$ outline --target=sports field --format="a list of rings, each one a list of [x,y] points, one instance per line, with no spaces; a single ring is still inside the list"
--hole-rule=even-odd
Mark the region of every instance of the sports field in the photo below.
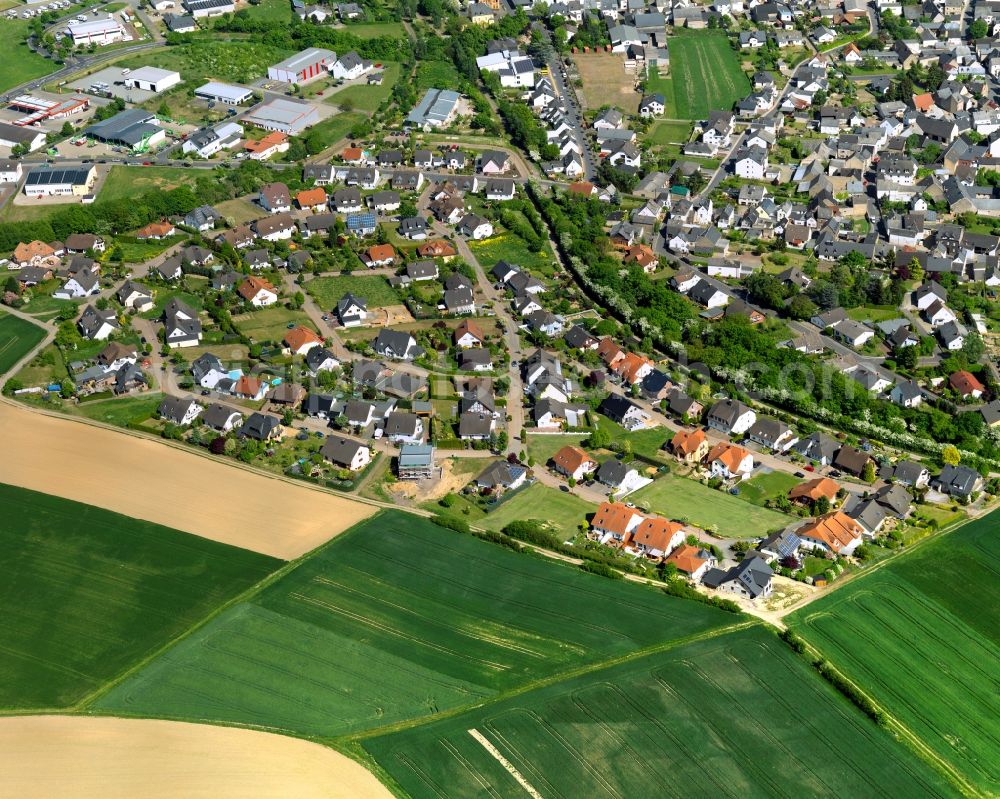
[[[630,500],[637,505],[671,519],[684,520],[703,529],[713,529],[725,537],[750,538],[762,536],[773,530],[784,528],[794,520],[790,517],[768,508],[756,506],[742,499],[711,488],[694,480],[678,476],[669,475],[655,479],[653,483],[631,495]]]
[[[95,708],[103,712],[237,722],[320,736],[345,735],[481,701],[501,691],[572,668],[731,623],[738,617],[702,605],[666,597],[648,588],[617,582],[503,549],[400,512],[383,512],[314,555],[251,600],[228,610],[97,701]]]
[[[747,95],[751,88],[748,78],[740,67],[739,56],[732,48],[725,32],[679,29],[667,40],[670,59],[670,78],[654,77],[647,81],[647,90],[673,95],[673,108],[668,100],[665,117],[678,119],[705,119],[711,110],[730,110],[733,104]]]
[[[790,617],[789,622],[826,657],[976,787],[982,794],[1000,795],[1000,569],[996,566],[1000,550],[997,535],[998,513],[993,513],[910,552],[870,575],[862,577]]]
[[[59,708],[71,706],[279,566],[276,559],[48,495],[0,484],[0,550],[3,554],[3,589],[0,593],[0,616],[3,620],[0,650],[0,709]]]
[[[805,661],[764,628],[756,626],[647,655],[509,698],[436,723],[362,741],[364,747],[413,799],[470,799],[474,797],[554,799],[621,799],[625,797],[767,797],[930,797],[955,795],[941,778],[819,680]]]
[[[30,322],[6,313],[0,312],[0,374],[4,374],[9,370],[37,344],[41,341],[45,334],[42,328]]]

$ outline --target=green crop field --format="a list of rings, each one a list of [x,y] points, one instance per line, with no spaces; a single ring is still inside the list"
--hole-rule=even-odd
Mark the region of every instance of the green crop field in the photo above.
[[[712,489],[692,479],[670,475],[657,479],[650,485],[631,495],[631,501],[667,518],[687,521],[703,529],[715,528],[719,534],[728,537],[747,538],[760,537],[773,530],[786,527],[792,521],[791,517],[769,509],[755,506],[739,498],[718,490]]]
[[[557,534],[570,537],[576,532],[579,524],[596,511],[595,506],[572,493],[566,493],[537,483],[521,491],[476,522],[479,526],[489,529],[499,531],[511,521],[535,518],[550,525]]]
[[[751,88],[749,81],[740,67],[739,56],[732,48],[725,32],[678,30],[668,41],[671,77],[667,79],[659,78],[647,82],[647,91],[673,92],[673,109],[668,108],[664,116],[679,119],[705,119],[711,110],[730,110],[733,104],[747,95]]]
[[[23,357],[44,338],[45,332],[42,328],[24,319],[0,312],[0,374],[6,373]]]
[[[400,512],[385,512],[344,534],[250,600],[224,612],[96,702],[100,711],[257,724],[303,734],[334,736],[353,733],[477,702],[535,679],[718,627],[737,618],[721,611],[506,550]]]
[[[864,576],[791,616],[790,623],[825,656],[947,762],[985,794],[1000,794],[1000,771],[997,767],[1000,739],[1000,571],[996,566],[1000,548],[997,535],[997,512],[919,547],[868,576]]]
[[[400,304],[403,300],[382,275],[354,275],[324,276],[307,281],[305,285],[307,291],[324,310],[335,309],[338,301],[349,292],[366,301],[370,309]]]
[[[787,496],[788,492],[802,481],[784,471],[772,471],[760,474],[740,484],[740,497],[751,504],[763,506],[765,500],[774,499],[780,496]]]
[[[412,799],[521,799],[532,795],[553,799],[587,799],[728,797],[938,797],[955,795],[940,777],[818,679],[807,663],[763,627],[756,626],[644,656],[498,701],[445,720],[361,741],[362,745]]]
[[[62,708],[72,706],[279,566],[279,560],[64,499],[0,484],[0,545],[4,566],[0,613],[3,620],[0,653],[0,707],[10,709]],[[164,501],[169,501],[169,488],[150,486],[150,490],[164,490]]]

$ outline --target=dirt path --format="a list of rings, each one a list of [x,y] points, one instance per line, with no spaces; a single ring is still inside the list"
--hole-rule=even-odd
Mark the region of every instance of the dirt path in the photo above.
[[[152,440],[69,419],[61,419],[4,402],[0,404],[0,438],[5,456],[0,462],[0,481],[90,504],[287,560],[301,555],[374,513],[377,508],[278,479],[273,479]]]
[[[236,728],[153,720],[58,716],[28,716],[0,719],[0,772],[3,776],[0,794],[23,799],[63,796],[79,799],[172,799],[179,796],[188,799],[285,799],[391,799],[392,794],[359,764],[331,749],[295,738]]]

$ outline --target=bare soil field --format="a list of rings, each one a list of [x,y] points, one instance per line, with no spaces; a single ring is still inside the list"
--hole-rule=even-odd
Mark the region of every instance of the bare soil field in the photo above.
[[[0,439],[5,457],[0,460],[0,481],[98,506],[144,520],[287,560],[300,556],[376,512],[373,507],[302,486],[258,475],[222,462],[153,441],[67,419],[56,418],[0,402]]]
[[[285,799],[391,799],[392,794],[361,765],[331,749],[299,739],[244,729],[158,720],[57,716],[27,716],[0,719],[0,771],[3,775],[1,794],[26,799],[72,796],[76,799],[172,799],[179,796],[188,799]]]
[[[624,70],[624,59],[622,55],[602,52],[584,54],[578,53],[572,56],[583,84],[581,92],[585,110],[592,110],[605,105],[615,106],[627,113],[636,113],[640,96],[635,90],[635,75]]]

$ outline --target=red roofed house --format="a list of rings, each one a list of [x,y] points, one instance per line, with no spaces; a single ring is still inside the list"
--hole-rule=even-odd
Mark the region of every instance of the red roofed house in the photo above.
[[[912,97],[913,104],[916,110],[926,113],[928,111],[934,106],[934,99],[932,94],[928,93],[923,93],[921,94],[914,94]]]
[[[710,446],[704,431],[700,428],[695,428],[691,430],[683,429],[677,432],[669,443],[670,450],[679,460],[689,463],[699,463],[709,451]]]
[[[597,470],[598,465],[585,451],[578,447],[568,445],[560,449],[552,458],[554,469],[562,474],[578,481]]]
[[[614,368],[619,361],[625,358],[625,354],[624,350],[608,337],[604,337],[599,343],[597,352],[602,361],[610,368]]]
[[[861,525],[842,511],[835,511],[819,517],[808,522],[797,530],[796,534],[801,540],[801,546],[821,552],[828,555],[851,555],[861,542],[864,531]]]
[[[237,381],[232,390],[233,395],[239,398],[253,400],[258,400],[263,399],[266,393],[268,386],[266,382],[258,378],[247,375],[242,375]]]
[[[396,257],[396,253],[391,244],[380,244],[369,247],[362,255],[362,261],[371,268],[379,267],[390,266],[395,262]]]
[[[259,140],[247,140],[244,144],[244,150],[248,153],[248,157],[253,160],[263,161],[278,153],[285,152],[289,149],[288,135],[278,131],[272,131]]]
[[[641,244],[637,244],[629,248],[624,257],[623,261],[627,264],[635,263],[641,266],[646,273],[650,273],[655,272],[659,263],[659,259],[648,245]]]
[[[365,162],[363,150],[358,147],[346,147],[342,153],[342,157],[345,163],[353,165],[359,165]]]
[[[321,188],[313,188],[298,192],[296,196],[296,202],[301,210],[311,210],[315,212],[320,212],[326,210],[328,206],[328,200],[326,192]]]
[[[278,300],[278,295],[276,289],[268,280],[255,276],[249,276],[237,289],[238,293],[247,301],[256,307],[265,307],[275,304]]]
[[[692,545],[682,544],[665,559],[665,563],[672,564],[676,567],[678,572],[685,574],[695,582],[699,582],[706,572],[716,564],[716,559],[707,551]]]
[[[748,476],[753,468],[753,456],[749,451],[740,446],[727,442],[723,442],[714,446],[705,458],[705,462],[709,466],[712,476],[727,479],[737,477],[742,480]]]
[[[961,370],[953,373],[949,378],[949,384],[953,391],[963,399],[973,398],[978,399],[982,396],[985,391],[985,387],[974,375],[967,371]]]
[[[29,243],[20,242],[14,250],[12,258],[15,263],[22,267],[31,266],[38,266],[56,258],[56,252],[54,248],[48,244],[39,240],[35,240]]]
[[[420,244],[417,248],[417,254],[423,258],[440,258],[446,262],[453,258],[457,253],[454,247],[448,242],[442,239],[436,239]]]
[[[298,325],[286,331],[283,340],[291,352],[296,355],[305,355],[315,347],[323,345],[323,340],[317,333],[302,325]]]
[[[648,357],[634,353],[629,352],[614,365],[614,371],[620,375],[629,385],[634,385],[642,380],[653,370],[654,364]]]
[[[646,517],[638,510],[623,503],[615,502],[604,502],[598,508],[591,522],[591,529],[602,543],[613,541],[624,544],[631,534]]]
[[[634,530],[628,543],[630,547],[649,557],[656,558],[662,558],[684,542],[683,525],[677,522],[667,520],[660,517],[647,517]]]
[[[593,183],[587,181],[573,182],[568,188],[568,192],[573,195],[590,198],[589,197],[596,195],[597,189]]]
[[[454,332],[453,337],[457,347],[464,349],[483,346],[485,336],[481,328],[474,321],[466,319],[460,322]]]
[[[135,232],[135,238],[145,240],[159,240],[174,235],[176,230],[173,224],[163,220],[163,221],[151,223]]]
[[[825,477],[818,477],[795,486],[789,491],[788,496],[791,501],[807,505],[824,497],[832,503],[836,498],[840,486],[832,479]]]

